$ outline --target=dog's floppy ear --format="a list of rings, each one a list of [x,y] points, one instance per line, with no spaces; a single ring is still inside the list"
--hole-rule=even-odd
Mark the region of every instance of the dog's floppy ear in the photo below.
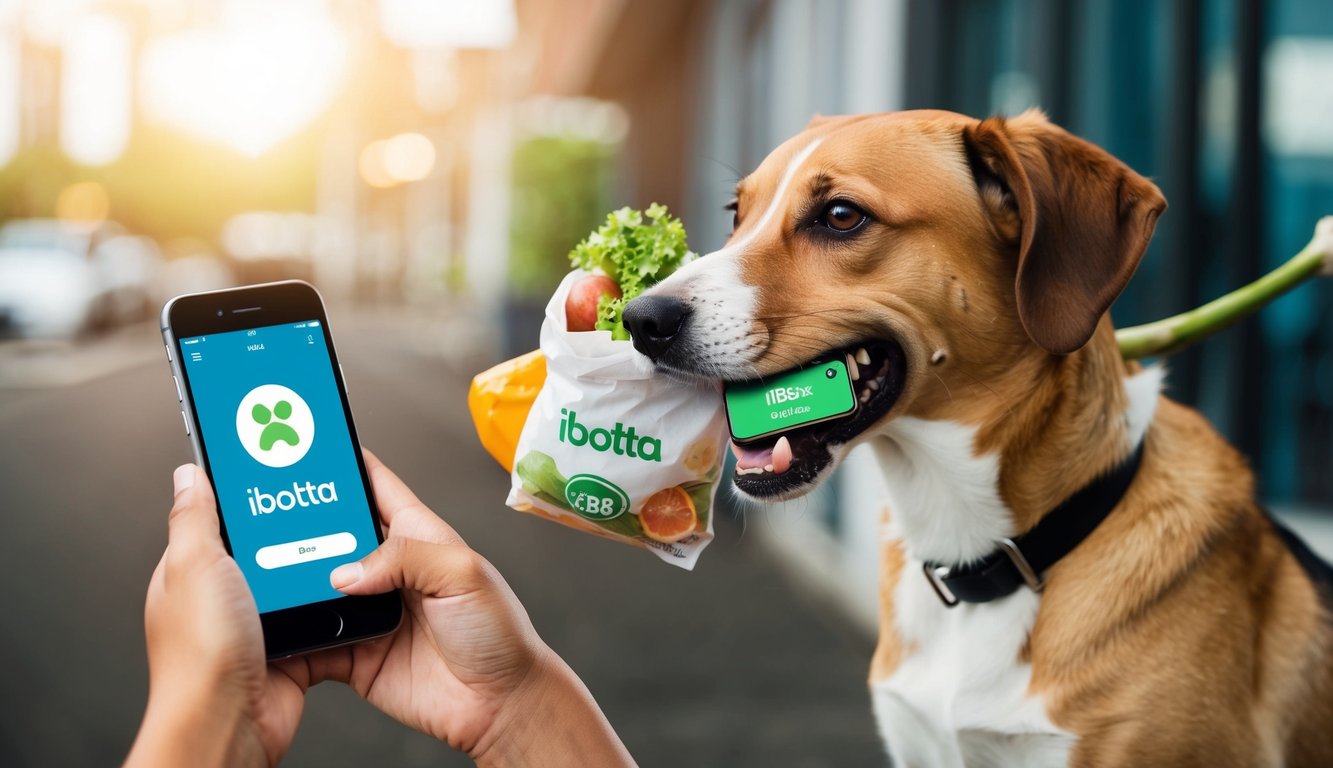
[[[963,130],[964,147],[984,203],[999,236],[1014,243],[1018,253],[1015,293],[1019,319],[1031,340],[1054,354],[1069,354],[1089,341],[1100,319],[1131,278],[1151,238],[1157,219],[1167,204],[1158,188],[1108,153],[1048,122],[1039,112],[1030,111],[1014,119],[990,118]]]

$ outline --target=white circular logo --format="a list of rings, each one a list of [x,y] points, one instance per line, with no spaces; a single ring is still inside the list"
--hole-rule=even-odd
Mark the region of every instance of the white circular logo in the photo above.
[[[313,415],[307,403],[290,388],[275,384],[264,384],[253,389],[241,400],[236,417],[237,434],[242,445],[252,458],[264,465],[276,468],[289,466],[301,460],[309,450],[315,434]]]

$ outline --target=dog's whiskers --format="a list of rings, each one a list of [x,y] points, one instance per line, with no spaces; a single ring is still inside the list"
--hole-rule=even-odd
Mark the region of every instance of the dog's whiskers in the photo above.
[[[953,402],[953,396],[950,389],[947,384],[941,376],[936,372],[932,372],[937,379],[946,390],[946,392],[949,396],[950,402]]]

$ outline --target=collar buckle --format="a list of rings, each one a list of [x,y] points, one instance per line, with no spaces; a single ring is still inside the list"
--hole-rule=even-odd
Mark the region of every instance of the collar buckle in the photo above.
[[[1045,583],[1044,575],[1039,575],[1032,566],[1014,541],[1009,538],[1001,538],[998,543],[998,549],[1006,555],[1027,586],[1035,593],[1039,593],[1043,590]],[[953,608],[962,601],[949,587],[947,581],[953,574],[952,568],[944,565],[934,565],[923,561],[922,566],[926,580],[946,608]]]
[[[1001,538],[998,543],[1000,548],[1009,558],[1022,577],[1027,586],[1034,592],[1039,593],[1043,590],[1045,583],[1044,575],[1038,575],[1014,541],[1009,538]]]
[[[952,608],[959,604],[960,600],[948,587],[942,580],[950,575],[950,568],[946,566],[933,566],[927,562],[922,562],[923,572],[928,582],[946,608]]]

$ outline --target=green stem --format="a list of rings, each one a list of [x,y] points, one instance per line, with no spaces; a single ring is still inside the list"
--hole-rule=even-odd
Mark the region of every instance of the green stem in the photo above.
[[[1305,248],[1285,263],[1253,282],[1199,307],[1177,315],[1146,324],[1117,330],[1116,336],[1123,358],[1128,360],[1170,354],[1216,333],[1259,310],[1270,302],[1329,266],[1331,259],[1328,234],[1330,216],[1320,221],[1315,236]]]

